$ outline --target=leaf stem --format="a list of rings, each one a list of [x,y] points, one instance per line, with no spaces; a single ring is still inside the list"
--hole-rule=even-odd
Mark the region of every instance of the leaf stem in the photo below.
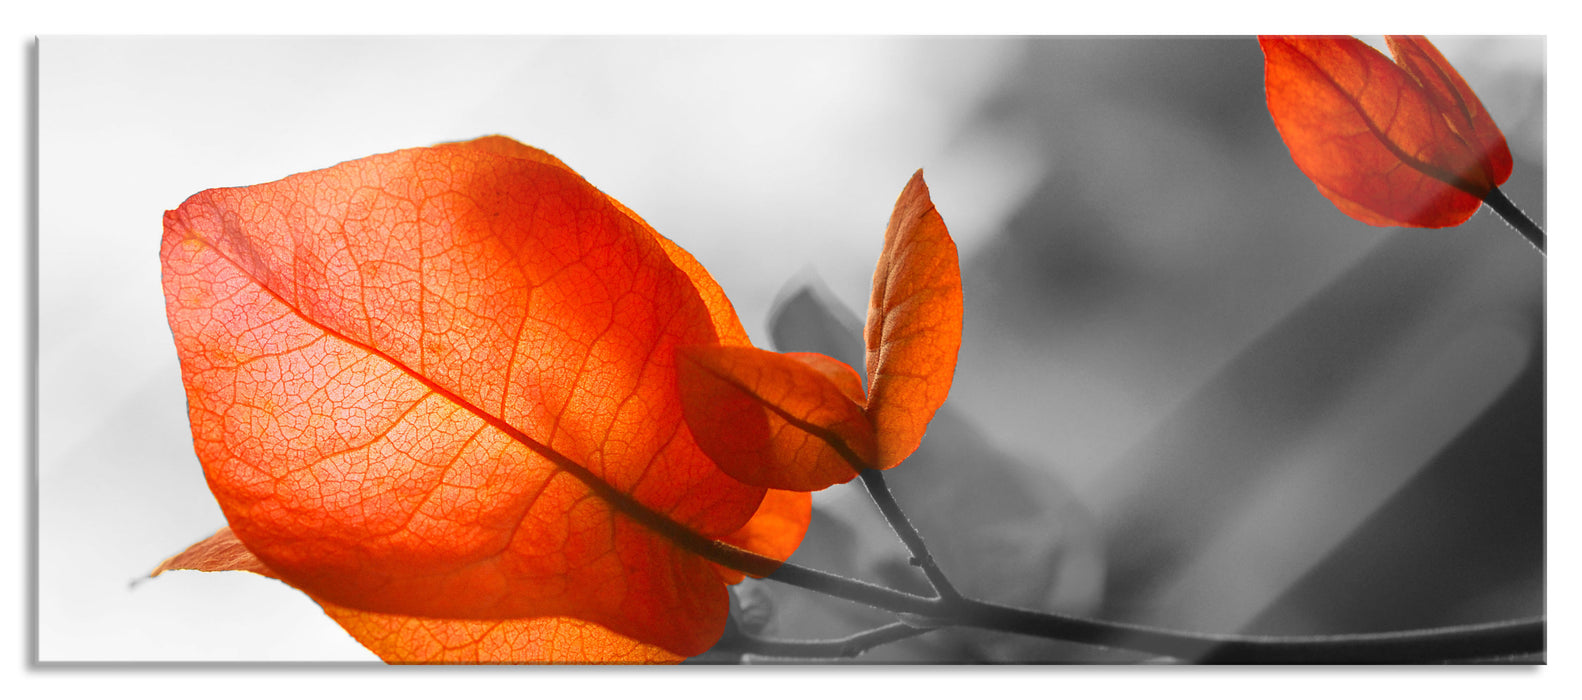
[[[1498,187],[1491,189],[1483,201],[1508,224],[1526,239],[1539,252],[1546,255],[1546,233],[1513,203],[1509,199]]]
[[[880,471],[875,469],[861,469],[860,476],[871,497],[895,533],[912,554],[912,565],[920,567],[940,598],[946,600],[960,600],[962,596],[949,581],[928,550],[920,534],[910,523],[889,489]]]

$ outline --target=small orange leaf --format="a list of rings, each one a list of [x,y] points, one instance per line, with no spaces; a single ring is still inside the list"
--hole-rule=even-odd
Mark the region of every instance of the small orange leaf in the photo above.
[[[1354,37],[1259,37],[1265,57],[1265,87],[1269,111],[1296,164],[1339,209],[1358,220],[1376,226],[1446,227],[1461,224],[1477,211],[1487,194],[1510,175],[1510,155],[1503,137],[1463,79],[1427,41],[1417,36],[1390,40],[1399,65]]]
[[[280,578],[238,540],[229,526],[222,528],[211,536],[163,562],[150,573],[150,578],[171,570],[192,570],[212,572],[225,571],[246,571],[276,579]]]
[[[873,464],[875,441],[873,429],[861,406],[850,398],[850,382],[844,387],[825,373],[838,361],[828,358],[813,359],[784,355],[749,347],[698,346],[681,349],[677,376],[687,423],[706,453],[726,472],[746,483],[796,491],[811,491],[851,480],[861,469]]]
[[[674,380],[676,346],[747,343],[728,301],[693,258],[551,156],[498,136],[482,140],[375,156],[253,187],[206,190],[166,215],[162,253],[167,310],[181,362],[196,450],[216,498],[240,541],[282,579],[326,603],[383,615],[474,620],[574,617],[679,655],[694,655],[711,646],[725,624],[728,602],[719,570],[701,555],[758,521],[795,527],[795,519],[760,516],[765,490],[736,481],[713,465],[684,426]],[[800,533],[755,537],[784,550]]]
[[[799,361],[820,372],[853,402],[861,406],[866,406],[866,397],[864,392],[862,376],[849,365],[832,357],[813,352],[788,352],[783,354]]]
[[[874,277],[865,333],[868,388],[867,410],[878,440],[877,468],[890,468],[904,459],[918,447],[931,417],[947,397],[953,376],[962,334],[963,303],[957,250],[930,197],[920,169],[905,187],[894,208]]]

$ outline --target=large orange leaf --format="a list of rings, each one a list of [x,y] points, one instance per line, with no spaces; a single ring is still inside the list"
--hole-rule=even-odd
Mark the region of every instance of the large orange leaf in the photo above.
[[[383,615],[476,620],[571,616],[685,657],[705,650],[722,631],[728,606],[720,572],[698,553],[746,529],[765,492],[724,475],[700,450],[682,421],[675,383],[675,347],[747,342],[723,295],[692,258],[547,153],[497,138],[380,155],[258,186],[205,191],[166,215],[162,254],[168,314],[182,364],[196,449],[210,485],[237,537],[281,578],[327,604]],[[766,539],[788,555],[801,533],[784,531]]]
[[[875,274],[867,328],[868,393],[863,395],[861,376],[843,362],[815,353],[778,354],[751,348],[712,346],[682,349],[679,376],[685,418],[707,453],[727,472],[747,483],[779,489],[810,491],[849,481],[863,469],[893,467],[917,449],[930,420],[949,392],[961,338],[963,304],[957,251],[918,170],[896,202]]]
[[[1475,213],[1488,193],[1511,174],[1511,157],[1505,140],[1465,81],[1423,37],[1391,37],[1389,44],[1398,64],[1354,37],[1260,36],[1265,59],[1265,86],[1269,111],[1296,164],[1339,209],[1360,221],[1379,226],[1447,227],[1460,224]]]
[[[789,558],[799,544],[811,518],[811,499],[808,493],[770,489],[752,520],[735,533],[722,537],[720,541],[778,560]],[[721,346],[750,346],[751,342],[723,289],[691,254],[656,231],[637,214],[606,194],[609,203],[628,216],[658,242],[671,261],[688,276],[708,309]],[[474,148],[556,166],[574,172],[554,155],[503,136],[492,135],[465,142],[456,142],[440,145]],[[729,584],[742,581],[743,573],[724,567],[718,569]],[[856,389],[860,397],[861,387],[858,377]]]
[[[865,330],[868,395],[867,408],[878,439],[877,467],[886,468],[896,465],[917,449],[932,416],[946,398],[951,384],[961,340],[963,305],[958,253],[919,170],[914,174],[897,201],[885,234],[884,246],[874,274]]]

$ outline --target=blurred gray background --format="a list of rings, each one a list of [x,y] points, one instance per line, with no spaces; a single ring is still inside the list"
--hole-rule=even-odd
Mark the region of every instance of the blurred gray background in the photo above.
[[[1262,103],[1262,57],[1254,38],[652,38],[155,38],[44,37],[39,50],[38,654],[41,660],[372,660],[299,592],[252,575],[175,573],[131,587],[149,568],[224,524],[191,451],[182,387],[159,284],[160,214],[203,188],[253,184],[383,151],[499,132],[552,152],[694,254],[722,284],[758,345],[850,356],[889,209],[913,170],[923,167],[936,204],[960,247],[967,307],[965,337],[952,395],[916,458],[887,475],[962,591],[989,600],[1204,631],[1285,634],[1384,630],[1491,620],[1544,612],[1544,260],[1486,209],[1455,230],[1368,228],[1340,214],[1293,165]],[[1517,158],[1508,196],[1545,225],[1545,43],[1540,37],[1432,37],[1492,111]],[[817,495],[818,515],[797,560],[903,587],[919,585],[892,538],[851,485]],[[1092,661],[1125,657],[954,630],[881,649],[867,661]],[[750,592],[766,635],[836,637],[875,622],[868,612],[770,583]]]

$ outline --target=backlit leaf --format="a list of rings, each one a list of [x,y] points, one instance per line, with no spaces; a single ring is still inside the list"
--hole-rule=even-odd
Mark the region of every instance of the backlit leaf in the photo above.
[[[1468,175],[1480,189],[1487,189],[1506,182],[1513,170],[1512,156],[1503,135],[1477,96],[1463,78],[1424,36],[1386,36],[1386,42],[1396,62],[1420,84],[1457,139],[1463,142],[1472,153],[1480,156],[1475,173]]]
[[[1265,89],[1270,113],[1296,164],[1337,207],[1354,218],[1375,226],[1447,227],[1460,224],[1476,212],[1487,194],[1510,175],[1511,158],[1504,139],[1468,85],[1431,45],[1420,37],[1394,37],[1389,41],[1399,65],[1354,37],[1260,36],[1265,59]]]
[[[932,202],[920,169],[914,174],[895,205],[874,277],[865,331],[868,396],[867,409],[878,439],[878,468],[893,467],[916,449],[932,416],[945,399],[951,385],[961,339],[963,304],[957,250],[943,221]]]
[[[246,571],[272,578],[280,578],[261,561],[236,538],[229,526],[222,528],[210,537],[167,559],[150,573],[150,578],[172,570],[190,570],[214,572],[225,571]]]
[[[832,357],[813,352],[788,352],[783,354],[795,359],[823,374],[838,389],[849,399],[860,406],[867,406],[862,377],[849,365]]]
[[[873,428],[861,406],[850,397],[851,384],[856,382],[855,372],[846,367],[850,377],[844,388],[825,373],[841,363],[828,358],[790,356],[753,348],[709,346],[682,349],[678,377],[689,426],[706,452],[726,472],[747,483],[799,491],[811,491],[851,480],[859,471],[874,463],[875,439]]]
[[[728,606],[720,572],[697,553],[744,530],[763,500],[764,489],[740,483],[713,466],[683,424],[674,378],[676,347],[747,343],[728,301],[694,259],[551,156],[497,136],[478,142],[399,151],[251,187],[204,191],[166,215],[162,252],[167,311],[182,364],[196,449],[212,489],[237,537],[279,577],[325,603],[380,615],[481,620],[571,616],[685,657],[706,649],[722,631]],[[800,532],[753,536],[789,552]]]

